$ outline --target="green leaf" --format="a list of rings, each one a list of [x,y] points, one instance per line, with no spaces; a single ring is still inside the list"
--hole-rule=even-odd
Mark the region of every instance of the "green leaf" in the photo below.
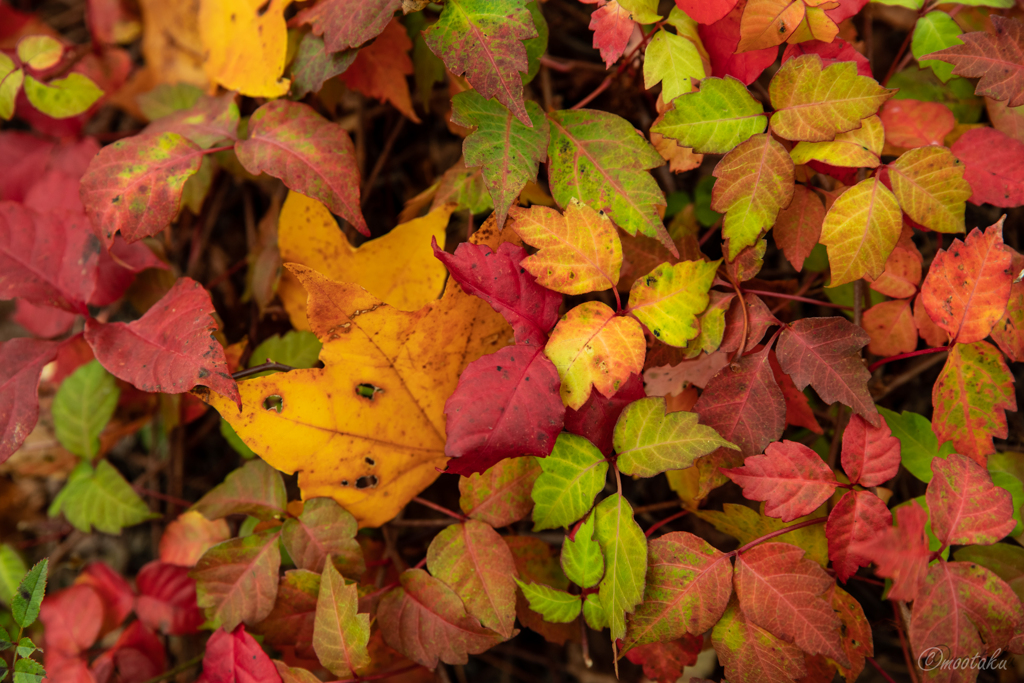
[[[203,90],[192,84],[182,82],[173,84],[162,83],[151,90],[138,96],[136,101],[145,117],[151,121],[168,116],[177,112],[190,109],[198,102],[203,95]]]
[[[260,459],[250,461],[228,474],[224,481],[204,495],[191,509],[199,512],[210,521],[234,514],[247,514],[267,521],[284,513],[287,502],[286,490],[280,473]]]
[[[617,464],[623,474],[642,477],[651,477],[667,470],[684,469],[692,465],[697,458],[709,454],[721,447],[739,450],[738,446],[722,438],[712,427],[698,424],[698,414],[690,412],[678,412],[666,413],[665,397],[647,397],[629,404],[621,414],[615,426],[613,440],[615,450],[618,455]]]
[[[920,10],[924,5],[924,0],[870,0],[870,2],[885,5],[902,7],[913,10]]]
[[[698,222],[702,227],[708,228],[714,225],[722,218],[721,214],[711,208],[714,187],[716,182],[715,176],[711,175],[707,175],[699,180],[694,191],[695,214]]]
[[[608,464],[600,450],[583,437],[563,432],[558,437],[551,454],[539,461],[543,471],[535,483],[531,495],[535,504],[533,514],[535,531],[560,527],[568,527],[583,516],[591,507],[597,494],[603,489],[608,468]]]
[[[76,116],[88,110],[105,93],[91,79],[79,73],[71,73],[64,78],[51,81],[46,85],[27,75],[23,85],[28,100],[37,110],[53,118],[60,119]]]
[[[5,55],[0,54],[0,119],[10,120],[15,110],[16,100],[23,84],[24,74],[23,69],[14,69],[14,62]]]
[[[11,635],[7,633],[6,629],[0,626],[0,653],[9,649],[13,646],[12,641]],[[4,660],[0,659],[0,661],[1,662]]]
[[[20,61],[32,69],[41,71],[51,68],[59,62],[64,52],[62,44],[53,37],[45,35],[32,35],[24,38],[19,41],[16,52]]]
[[[940,447],[929,420],[921,415],[906,410],[900,414],[880,406],[877,408],[894,436],[900,440],[902,465],[912,474],[921,481],[927,483],[932,479],[931,461],[936,457],[944,458],[955,451],[952,442],[946,442]]]
[[[633,518],[633,511],[628,501],[619,494],[613,494],[601,502],[595,509],[596,523],[596,536],[606,558],[605,574],[599,585],[599,595],[602,606],[608,618],[612,641],[623,638],[626,632],[626,614],[632,611],[643,599],[647,566],[647,540],[642,530]]]
[[[540,59],[547,50],[549,35],[549,28],[545,18],[539,1],[535,0],[527,3],[526,7],[530,12],[534,27],[537,33],[536,37],[525,40],[524,45],[526,49],[528,62],[528,69],[526,73],[521,74],[521,79],[524,85],[532,81],[539,72],[541,64]]]
[[[26,574],[28,569],[23,560],[13,547],[5,543],[0,545],[0,603],[10,605],[19,583]]]
[[[525,0],[449,0],[445,5],[438,22],[423,32],[426,43],[435,54],[440,57],[455,75],[465,75],[470,84],[485,98],[495,98],[504,105],[524,124],[530,126],[530,121],[523,99],[523,83],[520,73],[529,73],[528,53],[523,41],[539,36]]]
[[[20,658],[26,658],[31,656],[38,648],[30,638],[26,637],[22,637],[16,647],[16,656]]]
[[[14,668],[13,683],[41,683],[46,676],[46,672],[42,664],[32,659],[18,659],[14,664]]]
[[[974,95],[974,80],[955,76],[945,84],[929,69],[922,69],[912,65],[893,76],[889,83],[894,88],[898,88],[899,92],[893,96],[893,100],[914,99],[922,101],[937,102],[944,104],[950,108],[959,123],[976,123],[980,121],[984,110],[984,98]]]
[[[308,32],[301,40],[291,68],[291,87],[289,95],[295,99],[301,99],[311,92],[319,92],[325,81],[346,71],[356,58],[359,49],[352,49],[331,53],[327,52],[323,38]]]
[[[196,582],[196,600],[199,607],[205,610],[208,628],[222,627],[230,633],[240,622],[251,626],[265,619],[273,609],[279,585],[278,577],[281,559],[278,530],[271,529],[218,544],[208,550],[189,574]]]
[[[589,627],[595,630],[600,631],[609,626],[608,617],[597,593],[593,593],[587,595],[584,601],[582,611],[586,622]]]
[[[720,531],[736,538],[742,545],[773,532],[781,530],[790,525],[776,518],[769,517],[758,511],[744,505],[725,503],[722,511],[700,510],[693,512],[700,518],[712,524]],[[782,534],[772,540],[795,545],[803,549],[809,558],[817,562],[824,567],[828,565],[827,541],[823,524],[815,524]],[[823,516],[826,511],[822,508],[810,515],[794,520],[793,524]]]
[[[987,469],[994,484],[1010,492],[1013,500],[1013,516],[1017,523],[1015,529],[1011,532],[1011,536],[1020,536],[1024,531],[1024,525],[1022,525],[1022,507],[1024,507],[1024,459],[1018,453],[1005,453],[997,452],[988,456]]]
[[[435,83],[444,81],[446,77],[446,70],[443,61],[432,53],[424,40],[422,31],[428,27],[424,12],[415,12],[406,15],[403,20],[410,38],[413,43],[412,57],[414,68],[414,78],[417,96],[424,111],[430,111],[429,104]]]
[[[912,54],[919,62],[921,68],[930,68],[943,83],[948,82],[952,76],[953,65],[939,60],[922,60],[922,56],[956,45],[962,45],[963,41],[959,37],[963,31],[946,12],[935,10],[918,19],[914,29],[911,45]]]
[[[768,118],[761,103],[754,99],[742,82],[728,75],[725,79],[710,77],[701,82],[699,92],[693,92],[682,95],[673,101],[673,107],[664,114],[661,122],[653,126],[651,130],[677,141],[681,146],[690,147],[697,153],[726,153],[753,136],[765,131]]]
[[[52,408],[56,437],[66,449],[90,462],[99,454],[99,436],[115,412],[120,392],[114,377],[101,366],[98,361],[94,360],[81,366],[62,383],[55,397]]]
[[[604,574],[604,558],[599,544],[593,536],[595,529],[595,515],[590,515],[580,526],[577,530],[573,540],[566,536],[562,546],[561,557],[561,566],[566,576],[574,583],[582,588],[590,588],[598,584]]]
[[[48,512],[51,517],[62,512],[74,527],[85,533],[91,533],[93,526],[98,531],[113,535],[121,534],[122,529],[161,516],[152,512],[124,478],[107,460],[101,459],[95,469],[87,462],[80,463],[72,472],[64,488],[54,500]]]
[[[603,210],[614,223],[632,236],[639,232],[659,240],[674,254],[678,253],[658,213],[658,208],[665,205],[664,195],[648,171],[665,164],[660,155],[627,120],[607,112],[583,109],[574,111],[557,111],[548,115],[551,125],[551,134],[548,150],[548,177],[553,199],[564,208],[573,197],[597,210]]]
[[[553,623],[570,623],[579,616],[582,606],[582,599],[580,595],[575,595],[541,584],[527,583],[516,578],[516,582],[522,590],[529,603],[531,609],[541,614],[546,621]]]
[[[975,563],[985,567],[993,572],[1009,585],[1020,598],[1024,601],[1024,548],[1006,543],[998,543],[990,546],[971,545],[960,548],[953,553],[955,561]]]
[[[665,103],[671,102],[681,95],[692,91],[692,80],[700,80],[705,78],[705,72],[700,53],[693,42],[683,37],[662,29],[655,36],[649,43],[646,49],[644,61],[645,88],[650,89],[660,82],[662,83],[662,98]]]
[[[358,587],[356,583],[346,585],[345,580],[331,562],[326,562],[321,578],[316,608],[313,635],[313,647],[320,662],[336,676],[343,678],[354,676],[357,670],[365,668],[371,662],[367,647],[370,635],[370,615],[358,613]]]
[[[707,308],[709,301],[709,293],[721,260],[711,262],[699,261],[683,261],[676,264],[663,263],[646,275],[637,279],[631,288],[629,298],[629,312],[648,328],[654,336],[669,346],[683,347],[690,340],[698,336],[700,327],[697,316]]]
[[[45,592],[48,572],[48,559],[44,558],[33,566],[22,579],[12,600],[12,615],[17,625],[24,629],[29,627],[36,621]]]
[[[313,332],[301,330],[291,330],[282,335],[274,335],[266,339],[255,348],[249,360],[248,367],[253,367],[271,361],[297,368],[313,368],[318,362],[322,344]],[[252,376],[259,377],[273,374],[277,371],[268,371]]]
[[[824,219],[819,241],[827,247],[832,279],[830,286],[836,286],[855,281],[866,275],[877,279],[884,271],[886,261],[896,245],[902,229],[902,212],[895,196],[878,178],[874,177],[862,181],[853,187],[845,190],[831,206]]]
[[[512,115],[508,109],[493,99],[484,99],[477,91],[469,90],[452,97],[452,121],[460,126],[477,128],[463,142],[464,161],[468,167],[481,166],[483,178],[494,205],[497,216],[499,231],[503,226],[508,210],[528,182],[536,180],[540,161],[545,159],[549,136],[549,125],[540,106],[532,100],[525,105],[533,127],[529,128]]]

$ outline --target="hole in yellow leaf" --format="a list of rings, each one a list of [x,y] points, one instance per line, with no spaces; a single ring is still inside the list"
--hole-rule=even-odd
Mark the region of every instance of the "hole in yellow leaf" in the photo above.
[[[356,390],[357,394],[372,401],[376,393],[383,392],[383,389],[374,385],[366,383],[357,385]]]
[[[283,398],[279,395],[272,395],[264,398],[263,405],[264,409],[269,410],[275,410],[276,412],[281,413],[283,409]]]
[[[375,488],[378,482],[377,477],[373,475],[369,475],[358,478],[355,485],[357,489]]]

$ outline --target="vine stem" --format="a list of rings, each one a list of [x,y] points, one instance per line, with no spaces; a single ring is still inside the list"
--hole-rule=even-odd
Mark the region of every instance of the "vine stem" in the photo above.
[[[900,354],[880,359],[869,366],[868,370],[873,373],[876,369],[887,363],[908,358],[935,353],[945,352],[951,349],[951,345],[947,346],[933,347]]]
[[[894,679],[871,657],[866,657],[866,660],[890,683],[896,683]]]
[[[745,293],[753,294],[764,297],[769,297],[802,302],[835,309],[853,311],[853,307],[821,301],[807,297],[767,291],[763,290],[744,289]]]
[[[271,361],[267,362],[232,374],[232,378],[236,380],[243,379],[269,370],[287,372],[295,369],[294,367],[278,363]]]
[[[689,513],[689,510],[683,510],[657,522],[650,527],[644,535],[649,539],[653,533],[663,526],[684,516]]]
[[[756,539],[725,555],[735,557],[755,546],[761,543],[794,530],[818,524],[827,522],[827,517],[820,517],[804,521],[772,532]]]
[[[640,49],[644,47],[662,26],[665,22],[662,21],[655,24],[650,32],[644,36],[640,42],[623,60],[615,72],[608,74],[604,80],[588,95],[571,107],[570,110],[577,110],[587,105],[607,89],[611,84],[627,67],[632,61]]]
[[[910,676],[913,683],[919,683],[904,631],[903,620],[899,607],[896,601],[890,600],[893,610],[896,624],[901,645]]]
[[[417,496],[412,499],[414,502],[442,513],[459,521],[465,521],[468,519],[466,516],[448,509],[442,506],[425,499]]]
[[[145,683],[158,683],[168,679],[201,663],[206,653],[204,653],[184,662],[169,670],[144,682]]]
[[[749,331],[749,314],[741,286],[735,279],[730,276],[729,278],[739,302],[743,316],[743,328],[740,342],[735,354],[731,360],[734,363],[741,359],[744,353]]]

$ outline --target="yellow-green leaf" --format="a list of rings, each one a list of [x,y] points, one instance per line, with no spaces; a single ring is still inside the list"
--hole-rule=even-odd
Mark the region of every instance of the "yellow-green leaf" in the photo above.
[[[52,80],[46,85],[27,75],[23,84],[26,96],[31,104],[41,112],[53,118],[61,119],[76,116],[88,110],[105,93],[90,79],[81,73],[71,73],[66,78]]]
[[[317,601],[313,633],[313,648],[321,664],[338,677],[350,677],[371,662],[367,647],[370,635],[370,614],[358,614],[358,589],[355,583],[347,585],[344,579],[330,561],[324,565]]]
[[[589,588],[598,584],[604,574],[604,558],[600,546],[594,537],[595,525],[595,516],[591,515],[579,526],[573,538],[567,536],[563,542],[560,562],[565,575],[573,582],[582,588]]]
[[[648,90],[658,83],[662,82],[662,97],[664,102],[670,102],[680,95],[691,92],[691,81],[705,79],[705,72],[701,57],[695,44],[686,38],[662,29],[655,36],[647,46],[644,61],[644,72],[645,86]]]
[[[24,77],[24,72],[20,69],[14,69],[15,63],[7,56],[0,52],[0,119],[8,120],[13,116],[17,96],[20,91]]]
[[[608,468],[608,462],[598,448],[583,437],[564,432],[559,435],[552,453],[540,461],[543,471],[535,483],[531,495],[535,504],[533,514],[535,531],[560,527],[568,527],[583,516],[591,507],[597,494],[603,489]]]
[[[626,632],[626,614],[631,612],[643,599],[647,566],[647,539],[634,518],[631,504],[621,495],[613,494],[602,501],[595,510],[596,522],[596,536],[605,556],[605,574],[599,585],[599,597],[610,626],[612,641],[623,638]]]
[[[934,231],[944,233],[957,233],[965,231],[965,219],[966,201],[972,196],[972,188],[964,177],[965,166],[945,147],[926,146],[913,149],[905,153],[887,167],[892,190],[901,208],[916,222]]]
[[[730,76],[723,79],[711,77],[701,81],[699,92],[686,93],[674,100],[672,109],[666,112],[661,121],[652,127],[652,131],[674,140],[684,147],[691,147],[696,153],[726,153],[752,136],[764,132],[768,121],[763,105],[752,97],[743,83]]]
[[[45,70],[51,68],[59,62],[64,50],[60,42],[51,36],[43,35],[31,35],[20,40],[17,46],[17,54],[22,63],[35,70]]]
[[[821,230],[820,243],[826,245],[831,269],[831,286],[835,287],[868,276],[878,278],[884,270],[886,261],[897,243],[902,227],[902,214],[896,197],[878,178],[869,178],[846,190],[833,204],[826,215]]]
[[[582,599],[580,595],[574,595],[542,584],[528,583],[516,579],[516,582],[522,590],[529,603],[531,609],[541,614],[546,621],[553,623],[569,623],[573,621],[579,616],[582,606]]]
[[[876,115],[863,120],[861,128],[838,134],[833,141],[823,142],[800,142],[789,152],[794,164],[801,165],[813,160],[840,167],[859,167],[876,168],[880,163],[880,157],[884,144],[884,129],[880,118]]]
[[[712,262],[698,261],[683,261],[676,264],[663,263],[646,275],[636,280],[630,291],[630,313],[646,326],[656,338],[668,345],[682,347],[690,340],[698,336],[700,327],[697,317],[709,304],[709,292],[721,260]]]
[[[159,516],[151,511],[120,473],[106,459],[99,461],[95,469],[87,462],[82,462],[71,472],[64,487],[54,499],[48,511],[50,517],[62,513],[74,527],[85,533],[91,533],[93,526],[97,531],[114,535],[120,534],[122,529]]]

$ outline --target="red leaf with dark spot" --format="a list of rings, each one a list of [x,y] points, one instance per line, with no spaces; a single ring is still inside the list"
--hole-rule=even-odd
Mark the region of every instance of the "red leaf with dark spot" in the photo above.
[[[197,605],[195,581],[189,577],[189,568],[172,565],[157,561],[153,561],[142,567],[137,577],[136,582],[139,593],[136,604],[136,613],[141,621],[152,629],[171,635],[184,635],[197,632],[198,628],[205,620]]]
[[[599,449],[604,455],[609,456],[613,453],[613,436],[614,428],[619,416],[627,405],[646,396],[641,375],[631,374],[629,378],[611,398],[607,398],[598,392],[592,392],[586,403],[579,410],[567,409],[565,416],[565,431],[585,437]]]
[[[272,661],[252,636],[246,633],[244,625],[239,625],[231,634],[219,628],[207,641],[205,655],[203,661],[203,673],[199,681],[206,683],[282,683],[281,677]]]
[[[460,377],[456,389],[445,405],[447,440],[444,453],[450,458],[446,472],[464,475],[482,472],[505,458],[526,455],[548,456],[564,423],[565,407],[559,394],[560,381],[557,370],[545,354],[542,346],[515,345],[483,357],[470,364]]]
[[[55,358],[61,343],[20,337],[0,344],[0,425],[2,432],[0,439],[0,464],[16,451],[35,426],[38,418],[38,388],[40,375],[44,366]]]
[[[240,403],[237,386],[228,372],[224,350],[212,335],[217,325],[211,315],[214,311],[209,293],[193,280],[185,277],[178,280],[170,291],[138,320],[131,323],[100,323],[90,318],[86,321],[85,336],[101,365],[117,377],[144,391],[168,393],[184,393],[200,383]]]
[[[855,491],[851,490],[842,497],[830,514],[824,530],[828,541],[829,556],[832,561],[838,579],[845,582],[856,572],[858,567],[870,564],[871,558],[850,550],[850,545],[868,542],[891,527],[892,516],[885,504],[874,494],[867,491]]]
[[[643,666],[644,676],[658,683],[675,683],[683,674],[684,668],[695,664],[704,644],[703,636],[685,635],[678,639],[670,641],[638,646],[628,651],[625,655],[630,662]]]
[[[893,436],[889,427],[883,419],[877,427],[871,425],[859,415],[853,415],[842,436],[842,465],[851,482],[866,487],[878,486],[895,477],[898,472],[901,460],[899,439]]]
[[[788,522],[812,512],[831,496],[838,484],[833,472],[817,453],[802,444],[786,440],[780,443],[771,443],[764,454],[746,458],[743,467],[723,470],[728,477],[743,488],[744,498],[766,502],[765,514]]]
[[[869,559],[877,565],[875,573],[879,576],[892,579],[893,583],[887,597],[893,600],[912,601],[917,597],[921,583],[928,569],[928,562],[931,555],[925,533],[925,527],[928,520],[928,513],[914,501],[897,509],[895,513],[897,524],[882,533],[876,533],[870,540],[851,543],[847,551],[857,556]]]

